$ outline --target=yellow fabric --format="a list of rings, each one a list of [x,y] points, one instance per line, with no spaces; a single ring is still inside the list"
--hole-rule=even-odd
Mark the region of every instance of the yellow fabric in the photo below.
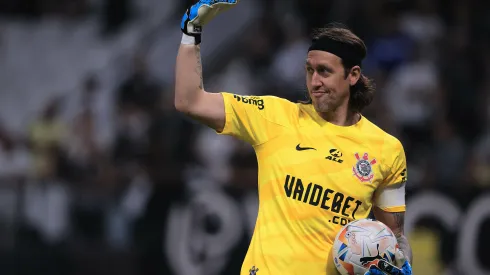
[[[413,253],[414,257],[413,262],[414,262],[413,269],[413,274],[420,274],[443,275],[443,265],[439,249],[440,245],[440,239],[437,233],[428,229],[417,229],[409,235],[409,239]]]
[[[402,206],[386,207],[379,207],[383,210],[387,212],[394,212],[392,213],[399,212],[405,212],[406,208],[406,206],[404,205]]]
[[[37,121],[30,126],[30,140],[33,146],[33,162],[35,175],[40,177],[51,176],[55,168],[53,146],[60,146],[63,142],[66,135],[66,127],[59,121],[46,122],[42,121]]]
[[[389,135],[363,117],[357,124],[347,127],[336,126],[323,120],[310,105],[295,103],[274,96],[246,97],[222,92],[225,104],[226,120],[224,129],[221,133],[239,138],[253,145],[257,156],[258,168],[259,210],[254,232],[249,249],[242,266],[240,275],[249,275],[252,267],[258,268],[257,275],[272,275],[305,274],[312,275],[337,274],[330,253],[333,241],[337,233],[343,225],[351,221],[368,217],[372,207],[375,190],[406,181],[406,165],[403,147],[397,139]],[[392,209],[399,211],[404,209],[405,205],[393,205]]]

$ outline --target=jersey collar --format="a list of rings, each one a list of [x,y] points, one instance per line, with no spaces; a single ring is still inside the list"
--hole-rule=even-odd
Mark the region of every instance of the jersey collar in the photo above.
[[[348,126],[341,126],[333,124],[329,122],[324,119],[317,113],[312,104],[300,104],[300,109],[302,113],[300,117],[300,126],[306,126],[311,125],[311,120],[312,120],[323,128],[324,127],[335,128],[339,130],[344,130],[356,128],[360,128],[366,119],[362,114],[360,120],[356,123],[352,125]]]

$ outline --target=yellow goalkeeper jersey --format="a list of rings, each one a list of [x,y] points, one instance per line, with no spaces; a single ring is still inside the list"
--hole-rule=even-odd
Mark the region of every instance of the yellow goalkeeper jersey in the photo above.
[[[351,126],[338,126],[327,122],[318,115],[311,104],[294,103],[284,99],[272,96],[242,96],[229,93],[222,93],[225,105],[226,119],[224,130],[220,134],[231,135],[252,145],[256,153],[258,164],[259,211],[252,239],[241,269],[240,275],[313,275],[338,274],[336,270],[330,253],[335,236],[342,226],[354,220],[368,217],[372,206],[376,205],[387,211],[394,212],[405,211],[404,200],[392,200],[388,203],[377,203],[377,194],[386,187],[406,182],[406,162],[404,150],[399,141],[379,128],[364,117],[356,124]]]

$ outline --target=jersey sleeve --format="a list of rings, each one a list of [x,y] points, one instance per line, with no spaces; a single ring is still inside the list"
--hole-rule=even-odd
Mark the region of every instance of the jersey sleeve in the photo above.
[[[404,212],[406,208],[405,201],[405,187],[407,179],[407,167],[404,149],[400,142],[398,141],[394,149],[391,150],[391,158],[387,159],[392,161],[388,169],[384,182],[378,188],[375,193],[374,204],[383,210],[389,212]]]
[[[273,96],[245,96],[222,92],[224,102],[226,119],[224,129],[217,134],[229,135],[240,139],[254,146],[264,143],[278,135],[289,125],[295,104],[291,102],[281,98]]]

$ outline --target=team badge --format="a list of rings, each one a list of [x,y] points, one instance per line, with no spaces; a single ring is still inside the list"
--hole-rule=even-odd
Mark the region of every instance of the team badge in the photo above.
[[[353,168],[354,175],[362,182],[371,182],[374,176],[373,173],[372,166],[376,164],[377,163],[376,159],[369,160],[369,158],[368,153],[364,153],[363,157],[361,158],[358,153],[355,153],[355,158],[356,156],[357,162]]]
[[[256,275],[259,270],[259,269],[254,266],[249,270],[250,274],[248,275]]]

